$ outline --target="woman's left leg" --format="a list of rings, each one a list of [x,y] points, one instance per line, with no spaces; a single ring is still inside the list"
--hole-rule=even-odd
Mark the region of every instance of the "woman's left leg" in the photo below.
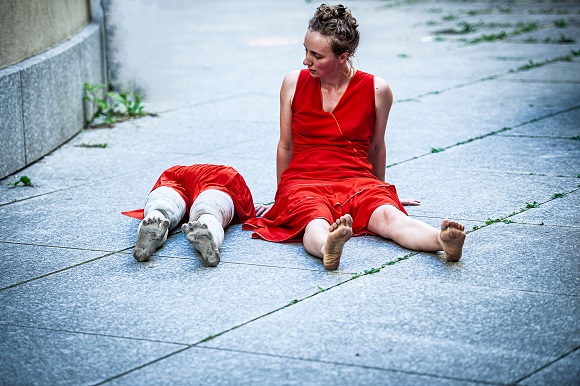
[[[463,245],[465,237],[464,226],[457,222],[446,219],[441,222],[441,229],[437,229],[421,221],[409,217],[403,213],[397,208],[391,205],[381,205],[372,213],[367,226],[370,231],[384,237],[392,240],[404,247],[412,250],[429,252],[444,251],[446,256],[446,261],[457,261],[461,258]]]

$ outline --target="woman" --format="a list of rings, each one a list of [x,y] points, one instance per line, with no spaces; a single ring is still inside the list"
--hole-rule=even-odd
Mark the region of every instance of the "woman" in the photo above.
[[[233,167],[209,164],[197,164],[188,166],[173,166],[163,172],[150,192],[144,209],[122,213],[142,220],[138,229],[138,238],[133,255],[138,262],[148,261],[154,252],[165,243],[169,231],[177,226],[188,213],[188,222],[182,225],[182,230],[186,237],[200,253],[204,266],[217,266],[220,261],[220,248],[224,240],[224,228],[233,222],[242,222],[255,216],[255,211],[252,196],[242,176]]]
[[[433,252],[443,250],[447,261],[459,261],[465,237],[463,224],[443,219],[440,230],[408,217],[394,186],[385,182],[386,156],[385,132],[393,97],[389,86],[383,79],[354,69],[351,61],[359,42],[358,24],[348,8],[323,4],[315,12],[304,39],[306,69],[289,73],[284,79],[280,95],[280,137],[277,150],[277,169],[278,187],[273,207],[259,209],[258,213],[266,211],[263,217],[251,219],[244,224],[244,229],[254,230],[253,236],[276,242],[302,239],[307,252],[322,259],[324,267],[330,271],[338,268],[344,244],[354,235],[375,234],[392,240],[408,249]]]

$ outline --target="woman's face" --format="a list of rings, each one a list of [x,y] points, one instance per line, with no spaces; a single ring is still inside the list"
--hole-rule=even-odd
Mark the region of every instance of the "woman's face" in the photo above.
[[[335,55],[332,51],[329,38],[325,37],[318,32],[309,30],[306,33],[304,41],[305,53],[305,58],[303,63],[310,70],[310,74],[314,77],[323,77],[334,74],[345,61]]]

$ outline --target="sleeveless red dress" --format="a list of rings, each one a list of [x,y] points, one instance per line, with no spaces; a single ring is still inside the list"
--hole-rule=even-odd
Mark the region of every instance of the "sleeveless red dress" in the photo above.
[[[166,186],[172,188],[179,193],[186,203],[186,216],[188,216],[192,204],[201,192],[208,189],[213,189],[222,191],[231,197],[235,208],[235,213],[232,223],[244,222],[250,218],[255,216],[255,209],[251,193],[245,181],[236,169],[228,166],[208,164],[196,164],[189,166],[174,166],[164,171],[159,178],[151,190],[152,191],[161,186]],[[139,219],[143,219],[143,209],[121,212],[125,215]]]
[[[244,223],[243,229],[255,231],[252,236],[270,241],[297,241],[301,239],[305,227],[313,219],[322,218],[332,223],[343,214],[350,214],[353,218],[353,235],[372,234],[366,227],[374,210],[381,205],[390,204],[407,214],[399,200],[395,186],[381,181],[372,174],[372,166],[367,158],[375,123],[374,75],[359,71],[355,73],[338,103],[332,112],[324,112],[323,107],[320,80],[311,76],[308,70],[302,70],[298,79],[292,105],[293,156],[278,185],[274,204],[264,217],[250,219]]]

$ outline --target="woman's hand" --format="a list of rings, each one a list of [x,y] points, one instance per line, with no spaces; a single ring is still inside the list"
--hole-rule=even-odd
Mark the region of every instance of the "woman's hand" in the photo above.
[[[401,204],[404,206],[419,206],[420,204],[420,200],[416,199],[400,199]]]
[[[256,214],[257,217],[261,217],[267,213],[273,205],[275,203],[273,202],[269,203],[263,204],[259,204],[255,206]]]

